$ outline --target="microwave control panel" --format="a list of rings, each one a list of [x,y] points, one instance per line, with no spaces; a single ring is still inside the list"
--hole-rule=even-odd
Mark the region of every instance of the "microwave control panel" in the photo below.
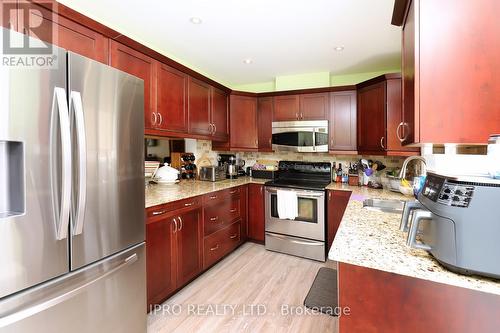
[[[429,175],[426,180],[422,193],[427,198],[435,202],[448,206],[465,208],[468,207],[472,199],[475,188],[473,185],[463,184],[449,181],[445,178],[438,177],[433,175]]]

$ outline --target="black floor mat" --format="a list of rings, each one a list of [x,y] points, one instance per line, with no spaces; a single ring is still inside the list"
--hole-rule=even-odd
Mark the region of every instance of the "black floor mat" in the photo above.
[[[337,271],[333,269],[325,267],[320,268],[310,289],[304,301],[304,305],[309,308],[330,315],[334,316],[338,315],[336,309],[338,306],[337,279]]]

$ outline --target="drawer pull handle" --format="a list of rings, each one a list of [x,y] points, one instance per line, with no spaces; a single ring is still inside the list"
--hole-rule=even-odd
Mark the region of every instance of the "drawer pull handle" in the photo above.
[[[195,203],[193,202],[189,202],[191,203],[185,203],[184,206],[187,207],[193,206]]]
[[[219,249],[219,244],[218,244],[214,247],[210,248],[210,251],[214,251],[218,249]]]
[[[230,239],[234,239],[237,238],[237,234],[233,234],[235,235],[231,235],[230,238]]]
[[[237,211],[237,210],[238,209],[234,208],[229,211],[232,213],[233,213]]]
[[[214,217],[210,218],[210,221],[214,222],[218,220],[219,218],[219,216]]]
[[[212,195],[214,196],[210,196],[209,199],[216,199],[217,197],[217,195]]]
[[[234,194],[238,192],[238,190],[233,190],[229,192],[231,193],[229,194]]]
[[[163,210],[164,211],[155,211],[151,214],[154,216],[165,214],[167,211]]]

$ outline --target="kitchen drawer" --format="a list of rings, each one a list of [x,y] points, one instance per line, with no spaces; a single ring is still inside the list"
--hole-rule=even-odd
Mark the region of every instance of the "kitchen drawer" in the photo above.
[[[229,225],[238,219],[242,218],[241,209],[241,200],[239,196],[233,197],[226,198],[218,204],[204,207],[204,232],[205,236],[207,236]]]
[[[223,190],[210,193],[207,194],[203,196],[203,204],[209,204],[214,203],[229,197],[239,195],[241,191],[241,187],[239,186]]]
[[[181,209],[190,207],[191,208],[201,205],[201,196],[193,197],[192,198],[184,199],[172,202],[162,205],[154,206],[146,209],[146,213],[147,219],[159,217],[164,215],[170,212]]]
[[[216,232],[211,235],[204,238],[204,268],[207,268],[237,247],[240,242],[240,220],[228,226],[223,229]]]

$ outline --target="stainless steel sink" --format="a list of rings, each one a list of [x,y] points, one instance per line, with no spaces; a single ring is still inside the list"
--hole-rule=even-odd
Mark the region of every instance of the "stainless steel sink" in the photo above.
[[[363,208],[384,212],[402,214],[404,207],[404,201],[398,200],[389,200],[371,199],[367,199],[363,201]]]

